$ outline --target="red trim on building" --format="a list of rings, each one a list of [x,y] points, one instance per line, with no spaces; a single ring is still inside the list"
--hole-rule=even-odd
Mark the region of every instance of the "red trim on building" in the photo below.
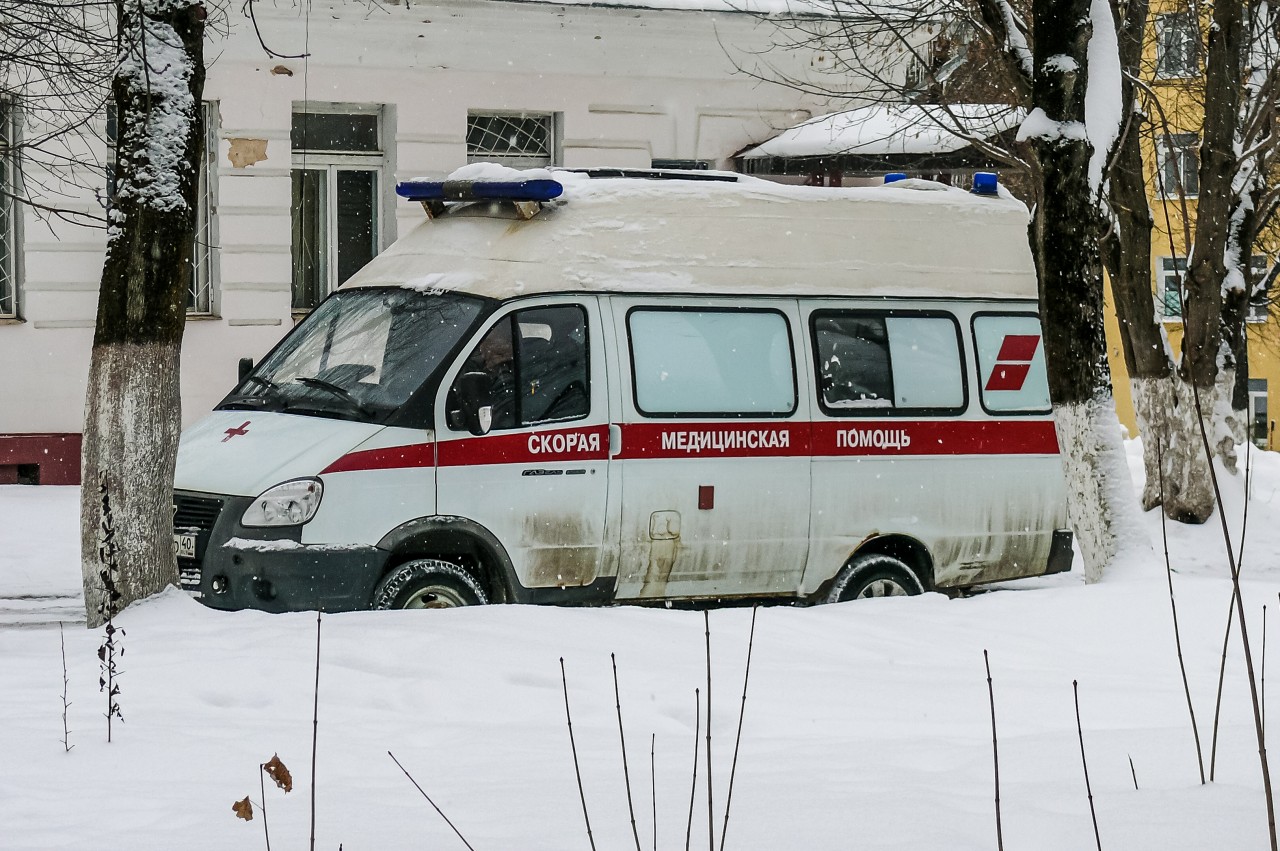
[[[78,485],[80,481],[81,447],[81,434],[27,433],[0,435],[0,484],[33,483],[51,485]]]

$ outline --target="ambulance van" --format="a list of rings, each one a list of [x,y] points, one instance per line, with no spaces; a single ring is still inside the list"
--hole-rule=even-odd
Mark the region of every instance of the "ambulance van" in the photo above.
[[[212,608],[278,611],[442,607],[498,602],[584,604],[740,601],[829,602],[953,589],[1068,570],[1073,556],[1058,449],[1049,401],[1025,206],[985,174],[972,192],[916,179],[848,190],[787,186],[727,173],[505,172],[491,165],[446,182],[403,182],[397,192],[427,208],[426,220],[365,267],[296,326],[209,415],[182,435],[176,478],[174,538],[183,586]]]

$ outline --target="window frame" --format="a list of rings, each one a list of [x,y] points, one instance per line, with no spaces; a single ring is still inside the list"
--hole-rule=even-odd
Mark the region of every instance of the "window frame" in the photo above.
[[[993,418],[1020,417],[1044,417],[1052,414],[1053,410],[1052,392],[1049,393],[1049,403],[1046,408],[1033,410],[992,410],[987,406],[984,394],[982,376],[982,363],[980,358],[977,340],[976,323],[978,319],[992,317],[1034,318],[1040,325],[1041,329],[1039,346],[1047,360],[1041,314],[1034,311],[1000,310],[974,311],[970,316],[969,325],[970,339],[973,345],[975,372],[978,389],[976,396],[984,413]]]
[[[1188,259],[1186,255],[1162,255],[1157,258],[1158,264],[1156,271],[1157,289],[1162,321],[1167,322],[1179,323],[1183,322],[1182,303],[1182,296],[1185,287],[1185,283],[1177,288],[1178,300],[1178,313],[1168,313],[1169,284],[1172,278],[1181,275],[1185,281]],[[1183,268],[1176,268],[1180,262]]]
[[[337,174],[343,171],[372,172],[374,176],[372,207],[373,212],[371,240],[375,250],[374,256],[381,252],[386,224],[382,199],[390,157],[387,148],[387,108],[382,104],[336,103],[303,102],[294,102],[291,112],[290,152],[291,156],[290,179],[292,183],[294,171],[313,171],[323,174],[324,194],[324,250],[321,258],[324,291],[312,306],[298,305],[294,273],[298,265],[291,260],[290,300],[292,313],[296,316],[312,311],[344,282],[338,280],[338,245]],[[341,151],[292,147],[292,122],[295,116],[307,114],[342,115],[375,115],[377,120],[377,151]],[[291,210],[291,232],[297,210]]]
[[[1155,44],[1155,65],[1154,76],[1156,80],[1172,80],[1193,79],[1200,76],[1200,32],[1199,23],[1194,13],[1188,10],[1158,14],[1154,16]],[[1165,33],[1181,30],[1184,44],[1189,45],[1189,49],[1185,64],[1175,68],[1168,68],[1165,61],[1169,54],[1165,49]],[[1170,25],[1177,22],[1175,26]]]
[[[1199,198],[1199,176],[1198,171],[1200,163],[1198,153],[1200,138],[1199,134],[1192,132],[1177,132],[1156,135],[1156,167],[1155,174],[1157,194],[1162,199]],[[1170,147],[1178,160],[1178,174],[1173,186],[1165,186],[1165,170],[1169,166]],[[1194,175],[1196,184],[1193,192],[1188,187],[1187,174]],[[1187,165],[1188,159],[1193,167],[1188,172]],[[1178,138],[1186,140],[1184,144],[1177,143]]]
[[[188,284],[187,318],[216,318],[220,313],[220,265],[218,209],[218,145],[220,122],[220,102],[211,100],[202,102],[205,135],[204,148],[197,188],[197,207],[194,231],[191,280]]]
[[[645,419],[670,420],[674,419],[781,420],[793,418],[800,409],[800,405],[795,338],[788,313],[782,308],[755,306],[702,306],[680,305],[632,305],[626,312],[624,320],[627,338],[627,355],[633,408],[637,415]],[[782,318],[787,334],[793,394],[792,406],[788,412],[717,412],[699,411],[649,412],[640,407],[634,348],[634,336],[631,320],[635,312],[710,313],[741,313],[774,314]]]
[[[1250,272],[1256,276],[1253,281],[1253,290],[1249,293],[1245,318],[1246,323],[1265,323],[1270,319],[1271,309],[1271,282],[1267,277],[1272,267],[1272,259],[1264,254],[1252,254],[1250,258]]]
[[[22,183],[21,160],[17,152],[20,141],[21,122],[17,100],[0,96],[0,141],[6,145],[8,152],[0,155],[4,159],[0,165],[4,170],[0,177],[0,219],[4,227],[0,232],[0,242],[8,244],[8,252],[0,252],[0,323],[22,322],[21,285],[20,281],[22,236],[19,208],[12,197],[18,194]]]
[[[966,355],[962,327],[954,313],[940,309],[882,308],[819,308],[809,314],[809,330],[813,356],[814,396],[822,413],[831,418],[840,418],[947,417],[961,416],[968,410],[970,401]],[[816,324],[819,319],[834,315],[855,317],[943,319],[950,320],[955,332],[962,391],[962,403],[959,407],[937,408],[898,408],[895,404],[889,407],[869,407],[833,408],[827,404],[822,387],[821,354],[819,349]],[[890,382],[895,388],[892,354],[887,349]],[[888,345],[888,330],[886,325],[886,345]]]
[[[494,109],[467,109],[464,133],[465,158],[468,164],[479,162],[492,162],[523,169],[559,166],[563,164],[563,112],[540,110]],[[549,137],[547,141],[547,162],[541,163],[531,162],[542,158],[524,154],[516,155],[493,153],[473,153],[470,144],[466,140],[470,135],[473,119],[482,117],[517,118],[546,118]]]

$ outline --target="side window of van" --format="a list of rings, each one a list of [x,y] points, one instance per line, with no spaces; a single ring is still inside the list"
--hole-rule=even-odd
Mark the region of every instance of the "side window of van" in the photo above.
[[[635,308],[628,315],[636,408],[648,416],[788,416],[796,410],[797,397],[790,329],[785,316],[776,310],[728,309],[661,309]]]
[[[990,413],[1047,413],[1051,410],[1040,321],[1035,314],[974,314],[973,331],[982,405]]]
[[[905,314],[859,311],[818,311],[812,317],[816,365],[821,407],[831,416],[872,416],[896,413],[937,414],[962,412],[966,403],[959,326],[952,316],[937,314]]]
[[[478,371],[488,376],[492,413],[492,431],[580,419],[590,414],[590,400],[586,312],[578,305],[565,305],[522,310],[502,319],[485,335],[468,356],[459,374]],[[459,376],[446,401],[451,427],[460,430],[456,414]]]

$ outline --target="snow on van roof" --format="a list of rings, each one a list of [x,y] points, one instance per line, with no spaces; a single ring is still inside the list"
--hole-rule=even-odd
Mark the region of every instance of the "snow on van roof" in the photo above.
[[[1000,197],[979,197],[957,188],[922,180],[904,180],[878,187],[832,188],[789,186],[729,172],[723,180],[706,180],[708,172],[695,172],[686,179],[601,178],[564,170],[517,171],[490,164],[474,164],[449,175],[451,180],[508,180],[552,177],[565,185],[564,195],[528,221],[519,219],[510,205],[482,202],[453,206],[444,214],[424,222],[366,265],[343,286],[406,286],[435,291],[459,291],[496,299],[559,292],[670,293],[716,296],[784,295],[1009,298],[1037,298],[1036,280],[1027,241],[1028,210],[1001,187]]]

